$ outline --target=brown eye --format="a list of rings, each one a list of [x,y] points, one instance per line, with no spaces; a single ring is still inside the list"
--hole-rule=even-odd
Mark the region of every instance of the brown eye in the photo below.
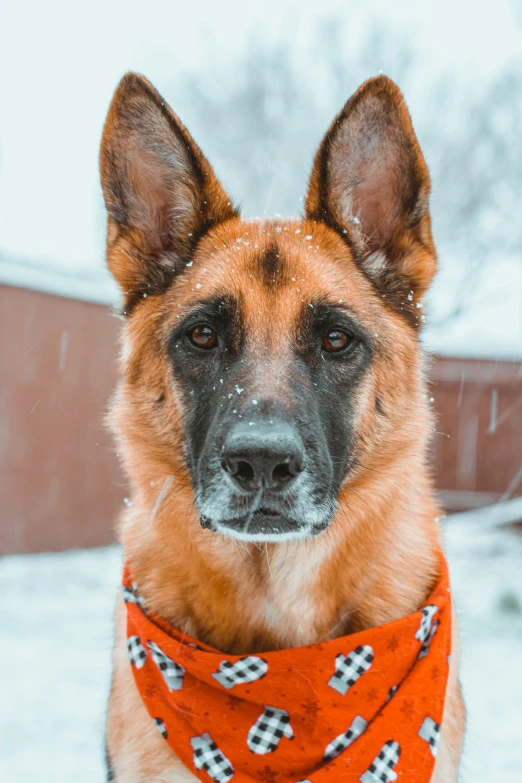
[[[197,348],[208,349],[214,348],[217,344],[217,334],[211,327],[205,324],[199,324],[191,329],[188,333],[189,339]]]
[[[340,352],[346,349],[352,342],[353,338],[344,332],[338,329],[334,329],[326,333],[323,338],[323,347],[329,352]]]

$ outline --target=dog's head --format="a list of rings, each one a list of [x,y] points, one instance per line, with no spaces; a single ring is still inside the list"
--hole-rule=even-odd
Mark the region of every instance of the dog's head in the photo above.
[[[125,318],[123,376],[114,417],[136,491],[157,477],[188,472],[202,526],[245,540],[281,540],[316,535],[327,527],[334,516],[340,493],[370,471],[378,471],[412,439],[424,442],[423,415],[417,432],[411,410],[425,410],[417,333],[422,316],[422,298],[437,266],[428,213],[429,177],[402,94],[386,76],[366,81],[335,119],[317,152],[306,201],[306,217],[300,220],[243,221],[187,130],[145,78],[130,74],[120,82],[109,111],[101,147],[101,174],[108,215],[108,265],[123,291]]]

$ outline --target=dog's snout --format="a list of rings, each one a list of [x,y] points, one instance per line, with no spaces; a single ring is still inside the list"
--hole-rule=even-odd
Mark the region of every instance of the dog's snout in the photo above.
[[[273,491],[277,491],[289,485],[303,469],[304,457],[304,448],[302,440],[294,427],[283,422],[277,423],[266,423],[259,420],[253,427],[248,424],[238,424],[230,430],[226,438],[222,453],[222,466],[243,490],[255,491],[261,487]]]

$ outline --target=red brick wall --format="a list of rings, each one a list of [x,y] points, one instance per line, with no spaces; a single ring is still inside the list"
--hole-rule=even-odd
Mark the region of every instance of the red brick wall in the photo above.
[[[0,287],[0,553],[41,551],[100,545],[113,541],[113,522],[127,492],[110,439],[101,422],[116,379],[117,338],[119,323],[109,308],[16,288]],[[467,508],[522,493],[522,363],[478,361],[438,358],[432,365],[433,393],[439,417],[434,443],[437,484],[449,508]]]

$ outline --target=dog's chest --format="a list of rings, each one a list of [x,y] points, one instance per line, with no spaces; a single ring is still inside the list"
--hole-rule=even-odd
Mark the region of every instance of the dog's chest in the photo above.
[[[313,643],[323,636],[326,629],[335,624],[335,618],[328,617],[323,594],[317,588],[316,572],[314,573],[313,563],[308,563],[306,569],[296,569],[294,573],[275,578],[268,583],[266,591],[256,597],[255,614],[257,621],[266,634],[273,639],[277,646],[286,647],[294,647]]]

